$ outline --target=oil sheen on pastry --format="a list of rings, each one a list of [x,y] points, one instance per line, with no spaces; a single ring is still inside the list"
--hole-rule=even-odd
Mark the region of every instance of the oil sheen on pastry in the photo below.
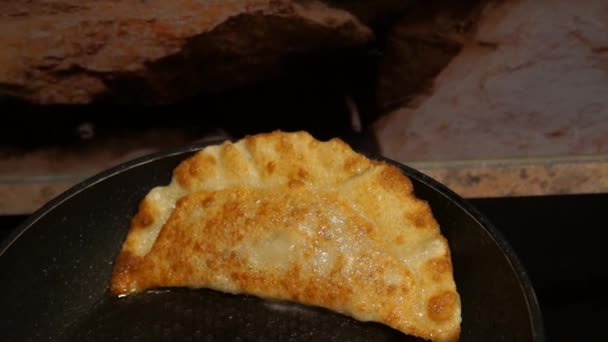
[[[171,184],[152,189],[142,201],[114,266],[111,288],[113,293],[123,295],[154,288],[169,287],[208,288],[228,293],[254,295],[265,299],[284,300],[322,307],[365,321],[375,321],[409,334],[435,341],[457,341],[460,333],[460,299],[455,286],[449,248],[427,203],[415,197],[411,182],[398,168],[384,162],[371,160],[355,152],[338,138],[323,143],[304,132],[288,133],[278,131],[246,137],[235,143],[229,142],[204,148],[175,168]]]

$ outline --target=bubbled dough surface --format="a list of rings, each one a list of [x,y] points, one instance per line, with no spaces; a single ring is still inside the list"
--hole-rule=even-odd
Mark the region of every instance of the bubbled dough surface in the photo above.
[[[396,168],[383,162],[371,161],[337,139],[321,142],[304,132],[289,133],[275,132],[248,137],[237,142],[207,147],[175,168],[172,184],[152,189],[142,202],[116,263],[112,283],[112,292],[122,294],[158,287],[174,286],[205,287],[232,293],[247,293],[266,298],[290,300],[331,309],[364,321],[378,321],[409,334],[440,341],[457,340],[460,324],[460,300],[454,283],[448,246],[427,203],[414,197],[411,182]]]

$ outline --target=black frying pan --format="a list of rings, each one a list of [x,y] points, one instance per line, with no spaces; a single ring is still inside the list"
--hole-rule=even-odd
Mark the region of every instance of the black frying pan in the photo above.
[[[152,187],[168,183],[173,169],[178,163],[203,146],[198,145],[182,148],[172,152],[145,157],[122,165],[83,182],[52,201],[29,218],[0,248],[0,300],[1,306],[0,337],[12,341],[154,340],[233,341],[273,340],[282,341],[358,340],[363,341],[416,340],[377,323],[363,323],[325,310],[287,303],[270,302],[247,296],[234,296],[207,290],[174,289],[148,293],[117,299],[109,295],[108,288],[113,262],[127,233],[128,224],[141,199]],[[416,194],[429,202],[451,249],[457,286],[462,300],[462,341],[544,341],[541,314],[532,286],[523,268],[507,242],[487,220],[457,195],[423,174],[395,162],[413,181]]]

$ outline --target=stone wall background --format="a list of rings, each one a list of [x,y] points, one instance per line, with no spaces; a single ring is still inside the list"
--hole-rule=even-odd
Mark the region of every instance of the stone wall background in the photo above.
[[[0,160],[0,214],[28,214],[75,183],[119,163],[152,152],[203,140],[238,138],[246,134],[277,129],[306,129],[319,138],[341,137],[360,150],[381,154],[427,173],[465,197],[479,197],[608,192],[608,5],[605,1],[529,0],[406,1],[326,0],[147,1],[145,5],[133,1],[11,0],[0,2]]]

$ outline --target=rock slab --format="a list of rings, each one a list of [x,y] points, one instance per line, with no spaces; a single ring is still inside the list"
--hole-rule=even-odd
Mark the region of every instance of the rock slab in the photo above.
[[[329,6],[319,1],[261,0],[149,0],[145,1],[123,0],[35,0],[31,1],[7,0],[0,3],[0,97],[19,99],[36,104],[84,104],[98,101],[146,103],[169,103],[200,92],[214,92],[244,85],[280,72],[289,57],[364,45],[373,38],[372,31],[349,12]]]
[[[607,155],[608,149],[608,2],[587,0],[576,2],[564,0],[493,1],[482,13],[475,34],[434,80],[430,90],[383,117],[374,127],[383,154],[400,161],[432,161],[477,160],[590,155]]]

